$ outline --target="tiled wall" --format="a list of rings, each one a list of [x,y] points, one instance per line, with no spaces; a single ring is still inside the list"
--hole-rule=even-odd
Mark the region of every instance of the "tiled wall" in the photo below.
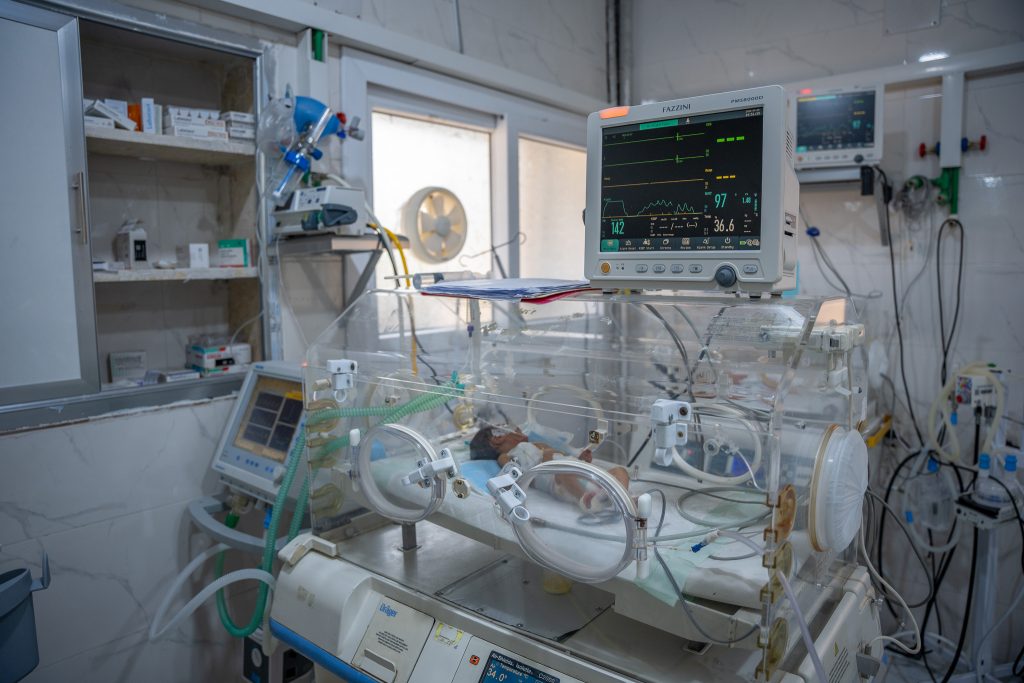
[[[463,49],[465,54],[603,100],[607,99],[605,4],[603,0],[473,0],[460,2]],[[295,0],[315,4],[457,51],[456,27],[453,0],[425,0],[418,2],[395,2],[391,0]]]
[[[150,645],[146,633],[171,580],[207,543],[190,522],[185,508],[189,501],[218,488],[208,467],[234,399],[222,399],[103,418],[73,425],[0,436],[0,571],[29,566],[38,577],[42,551],[49,553],[53,584],[34,598],[41,661],[38,669],[26,679],[30,683],[62,683],[66,681],[162,681],[232,680],[238,670],[239,646],[222,630],[212,601],[166,639]],[[185,587],[190,595],[212,579],[212,563]]]
[[[634,0],[632,92],[634,103],[801,80],[916,61],[924,53],[938,51],[959,54],[1024,40],[1024,4],[1016,0],[942,0],[939,26],[906,32],[895,11],[913,4],[904,0],[712,0]],[[918,4],[922,7],[941,3],[937,0]]]
[[[684,3],[658,0],[635,1],[633,100],[659,99],[810,78],[899,64],[936,49],[955,54],[1024,40],[1024,3],[1008,0],[943,1],[939,27],[909,32],[886,32],[886,10],[905,3],[870,0],[823,2],[803,0]],[[953,366],[976,360],[997,362],[1024,374],[1024,318],[1019,292],[1024,260],[1024,222],[1020,217],[1020,194],[1024,187],[1024,141],[1019,122],[1024,100],[1024,70],[968,79],[963,133],[973,139],[985,133],[990,149],[965,154],[961,173],[960,216],[967,233],[961,318],[951,362]],[[800,203],[809,222],[821,228],[821,242],[855,294],[879,294],[879,298],[857,298],[872,338],[880,340],[889,356],[889,373],[899,384],[888,249],[880,244],[879,215],[872,197],[860,197],[859,183],[802,186]],[[938,387],[939,358],[934,235],[948,212],[934,207],[918,220],[909,222],[894,213],[892,223],[900,292],[909,287],[903,310],[908,382],[921,426]],[[941,91],[937,82],[888,89],[885,101],[885,158],[881,166],[898,184],[911,175],[938,176],[937,157],[917,158],[918,143],[938,140]],[[927,581],[893,524],[888,526],[886,573],[912,603],[928,593]],[[942,589],[944,635],[956,637],[965,600],[970,554],[969,538],[958,555]],[[1011,599],[1022,582],[1019,566],[1020,535],[1011,524],[999,535],[1005,551],[1001,554],[998,612]],[[998,662],[1014,656],[1024,640],[1024,612],[1019,611],[993,638]],[[812,294],[835,293],[822,277],[805,236],[801,235],[801,291]],[[956,240],[944,239],[942,249],[947,313],[952,307],[952,281],[956,271]],[[884,481],[895,464],[891,456],[873,463],[875,477]],[[1019,382],[1014,404],[1019,418],[1022,387]],[[902,433],[913,435],[907,423]]]
[[[607,99],[605,2],[601,0],[473,0],[460,3],[464,54],[603,100]],[[454,0],[283,0],[280,4],[309,3],[386,28],[395,32],[455,50],[457,46]],[[253,22],[240,20],[174,0],[122,0],[126,4],[281,43],[289,43],[286,35]]]

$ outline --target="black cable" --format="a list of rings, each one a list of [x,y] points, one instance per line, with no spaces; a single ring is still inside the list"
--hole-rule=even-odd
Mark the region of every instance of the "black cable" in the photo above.
[[[933,610],[936,617],[939,636],[943,635],[940,612],[937,603],[941,590],[941,586],[952,564],[957,549],[955,545],[939,563],[939,572],[934,582],[935,591],[931,601],[927,604],[921,628],[925,633]],[[922,660],[933,683],[937,683],[934,673],[931,668],[927,658],[927,651],[922,650]],[[957,466],[953,465],[959,491],[964,493],[963,481]],[[957,530],[958,521],[954,518],[954,522],[944,543],[948,544]],[[939,461],[940,466],[950,464]]]
[[[921,607],[928,603],[934,593],[933,577],[928,567],[920,553],[909,530],[903,521],[890,506],[882,501],[881,497],[868,489],[867,494],[882,503],[882,511],[883,517],[887,513],[893,517],[897,524],[897,527],[901,529],[906,537],[915,556],[928,579],[928,592],[927,596],[918,602],[913,604],[908,602],[908,607],[913,609]]]
[[[940,376],[942,386],[946,383],[948,372],[948,360],[956,330],[961,306],[961,295],[964,260],[965,230],[962,223],[957,218],[947,218],[940,226],[936,239],[936,264],[938,311],[940,327],[940,340],[942,352],[942,360]],[[941,249],[943,233],[946,226],[956,226],[959,230],[958,266],[955,304],[953,316],[948,337],[946,335],[943,296]]]
[[[951,662],[942,680],[942,683],[947,683],[952,676],[955,670],[960,658],[966,638],[967,631],[970,620],[978,555],[978,529],[974,527],[973,534],[973,541],[971,565],[968,582],[968,590],[966,598],[964,613],[961,629],[956,648]]]
[[[886,517],[883,513],[879,521],[878,538],[877,537],[876,565],[878,576],[883,576],[883,554],[885,522]],[[907,456],[899,463],[889,479],[883,499],[886,504],[888,504],[897,478],[900,472],[906,464],[921,453],[915,452]],[[886,605],[895,619],[899,620],[899,616],[893,606],[886,600]]]
[[[653,433],[653,429],[648,432],[646,437],[643,442],[630,459],[625,467],[631,467],[640,455],[649,442]]]
[[[1024,676],[1024,666],[1022,666],[1022,660],[1024,660],[1024,645],[1022,645],[1021,649],[1014,661],[1012,671],[1013,675],[1020,677]],[[1020,670],[1017,669],[1020,665]]]
[[[968,589],[961,628],[955,652],[948,668],[941,683],[947,683],[952,676],[960,659],[965,641],[968,625],[970,621],[978,556],[978,530],[976,526],[973,530],[973,535],[971,565],[968,582]],[[975,465],[977,464],[980,446],[980,408],[975,413],[974,436],[974,457]]]
[[[687,352],[680,338],[671,325],[652,304],[644,304],[645,308],[658,319],[673,341],[682,358],[684,366],[687,372],[687,388],[692,403],[696,403],[696,399],[693,392],[693,386],[692,375]]]
[[[902,330],[901,316],[899,309],[899,297],[897,291],[897,283],[894,248],[890,226],[889,207],[885,203],[884,210],[890,265],[894,315],[896,326],[899,350],[900,369],[903,386],[911,421],[920,444],[924,446],[925,442],[917,422],[910,393],[906,374],[904,342]]]

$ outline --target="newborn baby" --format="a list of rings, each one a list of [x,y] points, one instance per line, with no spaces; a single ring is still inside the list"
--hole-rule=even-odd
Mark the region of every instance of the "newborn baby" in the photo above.
[[[576,457],[585,462],[592,462],[591,449],[584,449],[573,455],[563,453],[543,442],[533,442],[518,428],[485,426],[479,430],[470,443],[470,453],[473,460],[496,460],[501,467],[505,467],[510,461],[515,461],[521,470],[526,471],[542,462],[550,461],[557,456]],[[566,501],[578,503],[586,512],[598,507],[599,489],[577,476],[570,474],[557,474],[534,478],[533,486]],[[606,470],[626,491],[630,490],[628,472],[622,467],[614,466]]]

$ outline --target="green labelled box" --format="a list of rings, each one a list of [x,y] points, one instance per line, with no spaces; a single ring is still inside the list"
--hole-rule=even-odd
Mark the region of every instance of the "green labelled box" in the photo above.
[[[679,122],[678,119],[673,119],[669,120],[655,121],[643,123],[639,125],[639,130],[645,130],[677,126]]]

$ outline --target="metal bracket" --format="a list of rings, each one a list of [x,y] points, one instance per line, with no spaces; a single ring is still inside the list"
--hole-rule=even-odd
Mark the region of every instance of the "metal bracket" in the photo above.
[[[355,375],[358,369],[357,361],[344,359],[327,360],[327,370],[332,374],[332,385],[335,392],[348,390],[355,386]]]
[[[402,483],[407,486],[415,484],[424,487],[429,486],[431,481],[442,474],[449,479],[454,478],[458,472],[456,463],[449,449],[445,448],[440,451],[440,458],[432,461],[427,458],[417,460],[417,469],[402,478]]]
[[[689,402],[664,399],[657,399],[651,407],[651,420],[655,450],[654,455],[654,463],[665,467],[671,464],[676,447],[687,444],[688,438],[688,428],[692,413]]]
[[[318,536],[311,534],[303,534],[294,539],[278,552],[278,558],[288,566],[294,566],[307,554],[312,550],[328,557],[338,557],[336,545]]]
[[[516,482],[522,475],[522,471],[517,467],[513,466],[503,473],[487,481],[487,489],[499,506],[503,515],[508,518],[514,523],[523,523],[529,521],[530,513],[523,505],[526,499],[526,494]]]

